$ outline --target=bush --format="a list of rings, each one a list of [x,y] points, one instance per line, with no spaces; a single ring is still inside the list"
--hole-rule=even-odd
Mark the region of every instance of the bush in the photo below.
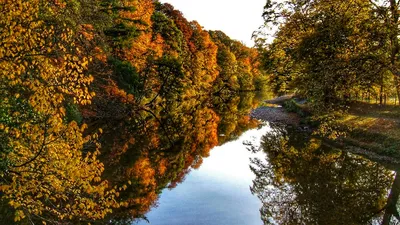
[[[290,100],[284,102],[283,105],[283,106],[287,112],[292,112],[297,114],[302,117],[304,117],[306,115],[304,111],[302,109],[296,102],[294,99],[290,99]]]
[[[114,73],[117,78],[118,83],[119,87],[123,89],[128,93],[136,95],[140,93],[142,90],[142,82],[140,81],[140,77],[137,71],[137,70],[130,62],[126,61],[122,61],[118,59],[114,58],[110,58],[109,61],[109,65],[110,63],[113,67]]]

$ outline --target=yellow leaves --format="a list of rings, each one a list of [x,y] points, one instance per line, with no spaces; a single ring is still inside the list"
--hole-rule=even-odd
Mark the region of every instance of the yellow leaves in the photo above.
[[[3,192],[9,188],[9,185],[3,185],[5,184],[1,185],[0,186],[0,192]]]
[[[82,124],[80,129],[81,131],[82,132],[89,127],[88,126],[88,125],[84,123],[85,124]],[[75,123],[77,122],[73,121],[74,124],[77,124]]]
[[[21,132],[19,130],[15,130],[14,133],[15,138],[19,138],[21,134]]]
[[[84,209],[85,207],[86,206],[82,203],[80,203],[79,206],[79,208]]]
[[[119,188],[120,191],[125,190],[127,189],[127,185],[124,184],[123,186]]]
[[[25,215],[23,211],[21,210],[17,210],[15,213],[14,221],[17,222],[26,217],[25,216]]]
[[[7,135],[9,133],[10,129],[9,127],[5,127],[5,129],[3,126],[3,130]]]
[[[86,68],[89,62],[87,59],[83,59],[81,65],[81,66]]]
[[[129,202],[123,202],[119,204],[121,205],[120,206],[124,207],[128,207],[129,206]]]
[[[66,110],[64,106],[66,96],[72,96],[78,103],[89,104],[95,93],[88,90],[94,78],[85,73],[92,59],[81,55],[78,47],[77,54],[66,51],[72,46],[77,34],[66,26],[48,25],[40,20],[38,12],[40,4],[38,0],[7,1],[2,4],[0,16],[0,27],[7,27],[10,32],[0,32],[0,59],[8,58],[11,60],[0,60],[0,79],[6,90],[0,89],[2,100],[18,99],[18,104],[12,106],[18,111],[10,111],[9,115],[14,119],[25,118],[12,128],[6,123],[0,124],[0,130],[6,134],[9,147],[14,150],[6,156],[11,165],[15,165],[15,174],[9,174],[10,185],[0,185],[0,191],[4,200],[8,200],[10,205],[16,210],[15,221],[19,221],[25,218],[25,213],[40,215],[49,215],[60,220],[73,219],[77,217],[88,219],[101,219],[114,207],[118,207],[116,200],[117,193],[108,187],[108,183],[101,180],[101,174],[105,168],[97,158],[98,152],[82,154],[83,145],[89,140],[82,135],[87,125],[78,126],[76,122],[67,123],[63,120],[66,114]],[[49,55],[53,51],[60,52],[58,56]],[[16,93],[12,93],[8,90],[22,90]],[[43,5],[43,10],[47,10],[48,5]],[[68,203],[64,209],[62,202]],[[96,137],[92,137],[91,141],[95,142]],[[59,40],[63,42],[53,42]]]

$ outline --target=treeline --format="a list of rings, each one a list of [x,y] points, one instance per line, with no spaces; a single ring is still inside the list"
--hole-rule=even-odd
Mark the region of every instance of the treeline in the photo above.
[[[269,83],[276,94],[297,93],[310,101],[312,108],[315,112],[325,112],[335,110],[346,104],[351,100],[371,99],[384,105],[389,97],[399,99],[400,90],[398,62],[399,52],[398,28],[399,20],[399,1],[373,1],[359,0],[341,1],[337,0],[323,1],[317,0],[295,1],[277,1],[269,0],[265,6],[264,11],[265,26],[269,27],[279,25],[279,29],[275,34],[275,39],[271,44],[267,44],[263,29],[256,33],[258,46],[263,56],[263,65],[270,75]]]
[[[265,83],[263,73],[259,68],[257,51],[229,38],[220,31],[207,32],[195,21],[187,21],[181,13],[170,5],[150,0],[17,0],[13,1],[1,1],[0,7],[0,178],[1,205],[9,205],[12,209],[1,207],[0,221],[7,221],[10,215],[17,221],[24,223],[41,221],[49,223],[79,224],[101,219],[114,210],[131,206],[143,200],[132,202],[122,200],[119,196],[133,183],[129,181],[115,185],[102,175],[105,168],[98,156],[104,149],[100,148],[101,134],[115,131],[116,127],[99,125],[103,121],[114,121],[142,127],[145,133],[153,127],[155,133],[168,133],[173,127],[170,123],[207,125],[207,121],[217,121],[211,109],[209,113],[193,112],[186,117],[179,117],[179,107],[194,109],[200,97],[214,95],[221,99],[225,99],[240,91],[261,89]],[[201,143],[201,149],[209,149],[216,144],[218,137],[215,125],[211,133],[213,143]],[[181,139],[170,133],[159,143],[168,143],[171,148]],[[137,163],[140,173],[146,174],[149,161],[144,160],[143,164]],[[199,134],[193,138],[198,142],[206,137],[199,128]],[[124,146],[135,146],[135,139],[127,139]],[[154,138],[149,146],[159,146]],[[176,112],[170,120],[162,119]],[[127,133],[136,130],[126,126]]]
[[[166,101],[182,101],[186,99],[202,95],[217,95],[230,96],[238,92],[264,89],[266,84],[263,72],[259,70],[258,53],[255,49],[246,47],[241,43],[231,39],[221,31],[206,31],[195,21],[188,22],[181,12],[174,9],[172,5],[147,0],[128,3],[119,2],[122,6],[109,5],[114,10],[112,26],[104,29],[104,35],[100,38],[107,47],[102,49],[94,66],[94,72],[100,76],[94,81],[93,86],[99,93],[90,107],[84,117],[113,117],[123,115],[132,109],[131,105],[127,106],[126,102],[132,103],[138,107],[156,105]],[[102,73],[97,73],[96,68],[101,68]],[[106,115],[111,111],[113,115]],[[121,108],[115,107],[119,104]]]

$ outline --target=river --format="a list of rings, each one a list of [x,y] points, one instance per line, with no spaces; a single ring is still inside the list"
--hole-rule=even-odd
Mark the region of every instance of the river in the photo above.
[[[335,148],[330,144],[295,127],[280,124],[257,121],[249,117],[251,110],[260,105],[262,97],[250,92],[234,98],[199,99],[166,105],[159,109],[152,109],[152,113],[139,115],[144,119],[132,121],[128,120],[114,121],[102,125],[107,132],[101,138],[103,146],[102,159],[105,163],[105,178],[115,185],[127,185],[127,190],[121,191],[120,196],[127,206],[115,210],[100,224],[104,224],[201,225],[225,224],[234,225],[281,224],[398,224],[397,204],[400,192],[400,179],[397,175],[398,166],[375,161]]]
[[[269,126],[264,126],[259,129],[253,129],[244,133],[241,137],[235,140],[214,148],[209,157],[205,159],[202,165],[199,169],[193,171],[186,177],[185,181],[173,189],[164,191],[161,195],[158,204],[159,206],[148,213],[147,216],[150,223],[156,225],[179,224],[195,224],[202,225],[223,224],[240,225],[244,224],[253,225],[257,225],[262,224],[259,211],[262,205],[256,196],[252,195],[249,188],[255,178],[255,176],[250,169],[250,158],[255,157],[263,158],[265,154],[262,152],[255,154],[247,150],[248,146],[244,145],[243,142],[260,142],[262,134],[268,130]],[[143,221],[138,224],[147,224],[147,222]]]

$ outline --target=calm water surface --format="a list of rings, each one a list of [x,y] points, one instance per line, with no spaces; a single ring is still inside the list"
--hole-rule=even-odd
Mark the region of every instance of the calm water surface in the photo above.
[[[378,163],[357,155],[334,148],[330,145],[295,128],[274,124],[267,124],[260,128],[247,131],[238,139],[213,148],[209,157],[204,160],[200,168],[189,173],[184,181],[172,190],[164,190],[159,199],[158,206],[146,214],[148,222],[141,220],[139,224],[165,225],[170,224],[239,224],[255,225],[260,224],[399,224],[395,216],[399,207],[397,203],[400,191],[400,180],[397,175],[397,166]]]
[[[257,225],[262,224],[259,211],[262,205],[258,198],[251,193],[250,187],[255,176],[250,169],[250,157],[262,157],[266,155],[262,152],[254,154],[247,150],[248,146],[244,145],[243,142],[260,142],[261,136],[269,130],[269,126],[265,126],[259,129],[254,129],[246,132],[237,140],[218,146],[211,150],[211,154],[203,163],[200,168],[191,172],[186,178],[184,182],[171,190],[164,190],[159,199],[158,207],[154,209],[146,215],[151,224],[158,225],[181,224],[197,224],[202,225],[223,224],[240,225],[244,224],[253,225]],[[149,224],[143,221],[138,224]]]
[[[114,185],[122,186],[130,183],[125,190],[120,192],[120,198],[127,203],[127,207],[116,209],[104,220],[95,222],[94,224],[108,224],[129,225],[133,224],[172,225],[214,225],[309,224],[350,224],[398,224],[400,186],[399,165],[394,165],[350,153],[353,146],[327,142],[297,128],[277,124],[261,123],[248,117],[251,109],[259,105],[260,101],[255,93],[246,93],[229,99],[218,96],[211,98],[205,96],[178,102],[166,102],[159,106],[151,108],[137,116],[137,120],[124,119],[107,122],[101,125],[104,131],[109,131],[102,136],[102,159],[105,164],[104,176]]]
[[[378,225],[400,224],[400,206],[399,202],[400,190],[400,165],[388,163],[376,157],[356,155],[351,153],[355,146],[334,141],[328,141],[311,135],[301,129],[268,122],[263,123],[249,117],[251,110],[259,106],[263,97],[251,92],[247,92],[237,96],[199,96],[195,98],[161,102],[151,105],[120,118],[89,121],[92,127],[102,128],[104,132],[99,139],[102,145],[100,156],[105,168],[103,176],[111,185],[119,190],[119,201],[124,203],[122,207],[116,208],[103,219],[98,221],[89,221],[95,225],[130,225],[134,224],[169,225],[260,225],[265,224],[300,225],[348,225],[369,224]],[[0,205],[1,212],[8,212],[8,205]],[[6,218],[13,213],[4,213]],[[83,222],[77,220],[75,224]]]

